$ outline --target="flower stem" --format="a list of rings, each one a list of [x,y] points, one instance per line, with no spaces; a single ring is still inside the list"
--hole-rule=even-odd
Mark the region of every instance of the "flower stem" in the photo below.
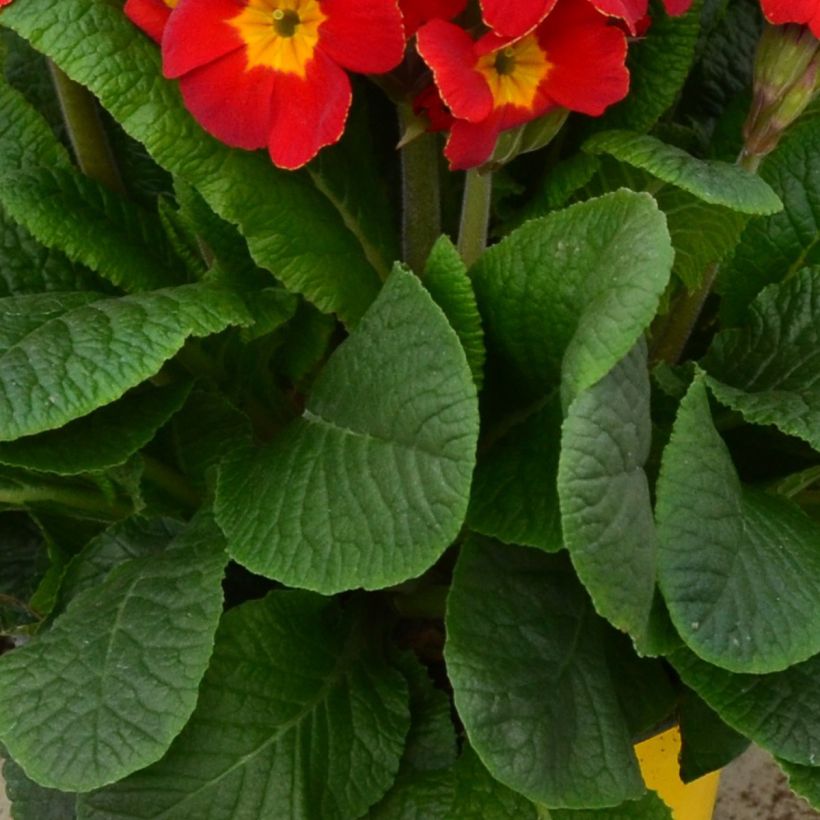
[[[465,264],[469,267],[479,259],[486,247],[490,213],[492,186],[492,176],[490,172],[482,173],[472,168],[466,175],[458,243],[458,249]]]
[[[441,233],[441,214],[439,172],[439,150],[438,141],[434,133],[422,132],[401,147],[402,195],[402,248],[404,261],[416,274],[421,274],[433,245]],[[412,109],[406,105],[399,105],[400,124],[403,135],[416,127],[417,121]]]
[[[70,141],[79,167],[83,173],[114,191],[124,193],[124,185],[100,117],[95,98],[87,89],[71,80],[59,67],[49,60],[49,67],[52,79]]]
[[[202,501],[202,496],[198,490],[190,484],[184,476],[169,466],[151,456],[142,453],[143,465],[143,474],[145,478],[166,492],[172,497],[187,507],[194,509],[198,508]]]
[[[33,503],[48,503],[83,512],[100,514],[104,519],[117,519],[125,517],[133,512],[132,506],[121,501],[111,501],[98,491],[75,486],[75,487],[44,482],[30,483],[23,481],[15,481],[13,485],[0,485],[0,504],[8,505],[15,508],[23,508]]]

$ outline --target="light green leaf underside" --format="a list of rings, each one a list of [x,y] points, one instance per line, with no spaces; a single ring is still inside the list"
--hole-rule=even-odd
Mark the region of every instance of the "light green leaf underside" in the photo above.
[[[673,252],[663,215],[650,196],[621,190],[526,223],[485,253],[473,270],[472,275],[490,346],[538,391],[549,392],[562,379],[564,404],[600,379],[629,352],[654,315],[672,268]]]
[[[537,803],[564,808],[608,807],[639,796],[644,792],[625,721],[612,686],[601,639],[601,624],[570,568],[561,558],[533,550],[475,540],[463,544],[448,602],[446,659],[458,712],[473,748],[494,777]]]
[[[247,310],[234,293],[205,285],[195,284],[118,298],[107,298],[78,306],[21,333],[0,355],[0,441],[7,441],[59,427],[119,398],[128,390],[156,373],[165,361],[180,349],[189,335],[202,336],[218,332],[231,325],[248,321]],[[8,302],[0,299],[0,313]]]
[[[699,159],[678,148],[651,136],[627,131],[609,131],[597,134],[584,143],[583,150],[595,154],[604,153],[649,173],[664,182],[682,189],[710,204],[723,206],[735,211],[756,215],[777,213],[784,207],[778,196],[764,180],[734,164]]]
[[[224,543],[214,525],[202,517],[180,536],[165,554],[129,561],[110,573],[102,584],[78,594],[50,629],[25,646],[0,658],[0,738],[30,778],[44,786],[69,791],[86,791],[118,780],[160,758],[187,721],[196,703],[199,683],[207,665],[222,604],[221,580],[225,562]]]
[[[144,144],[158,163],[197,188],[218,214],[241,227],[257,264],[272,271],[290,289],[298,291],[323,310],[337,312],[345,321],[356,322],[377,293],[378,278],[359,244],[329,200],[315,188],[307,174],[278,171],[261,152],[252,153],[228,148],[205,134],[184,109],[177,87],[162,78],[158,48],[124,17],[121,6],[95,0],[29,0],[4,9],[3,22],[52,59],[73,79],[89,88],[131,136]]]
[[[294,586],[330,593],[357,587],[378,588],[403,581],[426,570],[451,543],[463,523],[474,462],[478,423],[476,392],[462,348],[453,330],[416,277],[397,268],[356,330],[334,354],[312,389],[304,415],[263,449],[239,452],[225,460],[220,470],[216,506],[217,517],[228,537],[230,555],[253,571]]]
[[[480,391],[483,381],[483,370],[485,359],[484,336],[475,296],[466,268],[456,248],[446,236],[442,236],[434,245],[426,264],[423,276],[424,285],[444,312],[460,340],[470,366],[476,386]]]
[[[478,458],[468,510],[468,525],[475,531],[507,543],[536,547],[549,552],[558,551],[564,547],[556,481],[559,461],[562,414],[558,393],[546,400],[546,404],[509,430]]]
[[[261,817],[284,817],[305,820],[347,820],[358,817],[383,796],[394,780],[409,724],[406,683],[400,673],[388,666],[376,651],[365,643],[361,620],[343,615],[335,603],[304,591],[280,591],[230,610],[222,618],[211,663],[203,681],[196,711],[166,756],[158,763],[109,788],[82,798],[82,817],[88,820],[116,817],[173,820],[257,820]]]
[[[710,376],[709,386],[720,401],[741,413],[750,422],[758,424],[774,424],[785,433],[800,437],[820,451],[820,267],[801,271],[783,283],[765,288],[753,303],[743,326],[722,331],[716,338],[703,364]]]
[[[151,440],[159,429],[182,407],[190,390],[190,382],[185,381],[157,388],[147,387],[128,394],[116,401],[58,429],[0,444],[0,464],[63,475],[71,475],[102,470],[122,464]]]
[[[802,766],[778,759],[778,763],[788,778],[791,789],[806,800],[814,809],[820,812],[820,768],[816,767]]]
[[[687,650],[680,650],[670,655],[670,660],[685,683],[697,692],[727,724],[776,756],[801,765],[814,766],[820,758],[820,655],[782,671],[765,675],[735,674],[706,663]]]
[[[648,628],[655,588],[657,540],[648,480],[644,469],[651,446],[650,386],[646,342],[642,339],[629,355],[598,383],[577,397],[570,406],[563,426],[558,481],[564,539],[578,576],[589,592],[598,613],[637,640],[643,639]]]
[[[5,760],[1,770],[6,786],[6,794],[11,805],[12,817],[16,820],[75,820],[77,795],[42,787],[27,777],[23,769],[12,760]]]
[[[672,820],[671,812],[658,795],[651,791],[638,800],[626,802],[614,808],[582,811],[576,811],[554,810],[550,812],[551,820]]]
[[[659,583],[675,627],[692,650],[707,661],[736,672],[775,672],[820,652],[820,556],[820,527],[789,501],[742,487],[728,449],[713,425],[704,379],[698,376],[682,402],[670,441],[665,450],[657,491],[657,517],[660,540]]]

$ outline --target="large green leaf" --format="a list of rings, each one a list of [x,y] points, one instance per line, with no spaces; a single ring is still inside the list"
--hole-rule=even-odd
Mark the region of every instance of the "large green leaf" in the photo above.
[[[1,770],[6,786],[6,793],[11,804],[12,816],[15,820],[75,820],[77,795],[44,788],[28,778],[22,768],[12,760],[5,760]]]
[[[671,820],[672,815],[670,810],[655,792],[649,792],[639,800],[626,802],[614,808],[604,809],[575,811],[557,810],[550,812],[551,820]]]
[[[200,283],[119,298],[100,299],[90,304],[73,305],[81,296],[67,295],[73,307],[55,318],[45,318],[36,328],[26,324],[13,339],[6,339],[0,358],[0,441],[6,441],[56,428],[122,396],[127,390],[155,374],[166,360],[175,354],[190,335],[204,336],[248,320],[247,311],[239,297],[228,291]],[[8,301],[0,299],[0,313]]]
[[[224,542],[211,520],[202,516],[180,535],[163,555],[134,559],[119,566],[99,585],[78,594],[50,629],[27,645],[0,657],[0,737],[12,756],[38,784],[67,791],[86,791],[113,782],[159,759],[188,720],[196,703],[199,683],[208,664],[222,603],[221,579],[225,563]]]
[[[820,759],[820,655],[782,671],[765,675],[735,674],[702,661],[689,651],[681,649],[672,654],[670,660],[685,683],[699,694],[724,722],[776,756],[800,765],[815,766]]]
[[[766,288],[752,305],[742,328],[723,330],[716,338],[703,364],[713,378],[709,380],[710,387],[720,401],[738,411],[750,422],[758,424],[774,424],[784,432],[802,438],[820,451],[820,267],[801,271],[784,283]]]
[[[722,308],[724,317],[731,322],[738,321],[753,298],[766,285],[781,281],[808,265],[820,263],[820,130],[815,123],[808,123],[796,129],[762,165],[760,175],[775,191],[784,203],[784,211],[766,218],[753,220],[746,229],[732,261],[721,273],[719,289],[723,297]]]
[[[563,426],[558,482],[564,540],[579,577],[589,592],[597,612],[639,642],[647,632],[655,590],[657,541],[648,481],[644,468],[651,446],[650,386],[646,342],[642,339],[629,355],[598,383],[575,399],[570,406]]]
[[[583,149],[594,154],[606,153],[621,161],[647,172],[662,181],[682,189],[707,203],[726,207],[738,212],[756,215],[777,213],[783,209],[783,204],[777,195],[765,181],[735,164],[699,159],[676,147],[665,143],[654,137],[627,131],[607,131],[594,136],[584,144]]]
[[[219,627],[213,658],[204,678],[196,711],[168,754],[158,763],[113,786],[81,799],[83,818],[160,818],[184,820],[256,820],[261,817],[343,820],[359,817],[388,790],[396,774],[409,721],[405,680],[366,639],[361,617],[342,612],[335,602],[301,591],[281,591],[226,612]]]
[[[228,537],[230,555],[250,570],[292,585],[328,593],[357,587],[378,588],[403,581],[426,570],[452,542],[464,521],[474,460],[478,423],[476,392],[465,356],[454,331],[417,278],[398,267],[356,330],[334,354],[314,386],[303,415],[265,448],[240,452],[227,458],[220,469],[216,506],[218,520]]]
[[[147,387],[127,394],[122,398],[58,429],[0,444],[0,464],[65,475],[70,475],[102,470],[122,464],[151,440],[162,425],[182,407],[190,390],[190,382],[183,381],[157,388]]]
[[[801,796],[815,809],[820,813],[820,767],[801,766],[781,760],[777,761],[789,780],[789,785],[795,793]]]
[[[597,619],[588,599],[565,560],[540,551],[473,540],[463,544],[448,602],[446,659],[457,708],[471,744],[494,777],[534,801],[551,807],[580,808],[613,806],[642,795],[643,788],[625,720],[612,685],[601,637],[602,622]]]
[[[671,618],[681,636],[698,655],[714,664],[738,672],[771,672],[783,669],[820,651],[820,555],[820,527],[794,505],[781,498],[742,487],[728,450],[714,426],[703,377],[696,377],[681,405],[671,439],[665,450],[657,491],[657,515],[660,540],[659,581]]]
[[[196,188],[222,217],[239,225],[258,264],[271,270],[289,288],[304,294],[321,309],[336,312],[347,321],[357,321],[377,293],[378,278],[357,241],[327,197],[316,189],[307,174],[278,171],[265,155],[229,149],[207,136],[184,110],[178,88],[162,79],[159,52],[123,15],[121,6],[100,0],[28,0],[5,9],[1,21],[31,42],[33,46],[53,59],[74,80],[89,87],[130,135],[144,144],[157,162]]]
[[[664,217],[650,196],[623,190],[526,223],[484,254],[472,274],[490,345],[538,391],[549,392],[562,376],[565,406],[580,392],[593,385],[628,353],[654,316],[671,271],[673,253]]]

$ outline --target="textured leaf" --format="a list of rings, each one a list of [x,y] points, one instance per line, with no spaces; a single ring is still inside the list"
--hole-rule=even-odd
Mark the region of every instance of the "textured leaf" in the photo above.
[[[208,518],[202,518],[183,533],[163,555],[131,560],[112,572],[102,584],[78,594],[49,630],[27,645],[0,657],[0,736],[12,756],[38,784],[67,791],[86,791],[114,781],[159,759],[187,721],[196,704],[198,685],[207,665],[222,604],[221,579],[225,563],[224,541]]]
[[[341,820],[359,817],[386,792],[395,777],[409,720],[406,685],[400,673],[388,666],[364,637],[360,619],[343,614],[334,602],[302,591],[281,591],[227,611],[219,628],[213,659],[204,678],[196,711],[163,760],[116,785],[82,798],[82,818],[160,818],[186,820],[256,820],[265,817]]]
[[[164,362],[178,351],[190,335],[202,336],[220,331],[230,325],[247,321],[247,313],[240,299],[230,292],[205,285],[196,284],[119,298],[101,299],[91,304],[81,305],[22,334],[0,354],[0,441],[6,441],[56,428],[122,396],[126,391],[156,373]]]
[[[328,593],[357,587],[378,588],[403,581],[426,570],[453,541],[464,520],[474,459],[478,424],[475,388],[459,340],[416,277],[397,268],[354,334],[335,352],[315,384],[302,416],[263,449],[240,452],[223,462],[218,482],[216,510],[233,558],[255,572],[292,585]]]
[[[820,759],[820,655],[780,672],[763,675],[735,674],[706,663],[687,650],[679,650],[670,656],[671,661],[685,683],[691,688],[731,727],[776,756],[801,765],[814,766]]]
[[[562,374],[565,406],[580,392],[593,385],[627,354],[653,317],[670,274],[673,253],[663,216],[651,197],[622,190],[527,223],[485,253],[472,272],[489,344],[538,391],[549,392]]]
[[[680,756],[680,776],[685,783],[689,783],[711,772],[718,771],[728,765],[748,748],[750,741],[725,724],[715,712],[699,697],[691,691],[685,691],[681,699],[678,713],[682,744]]]
[[[73,820],[76,816],[76,795],[42,787],[27,777],[21,767],[11,760],[5,760],[1,770],[6,784],[6,793],[11,804],[12,816],[15,820]]]
[[[574,811],[556,810],[550,812],[551,820],[671,820],[672,816],[670,810],[655,792],[648,792],[645,796],[635,801],[626,802],[614,808],[606,809]]]
[[[718,399],[743,415],[750,423],[773,424],[784,432],[802,438],[820,451],[820,267],[801,271],[784,283],[766,288],[750,307],[747,320],[741,328],[724,330],[716,338],[703,364],[712,377],[708,383]]]
[[[35,48],[51,57],[72,79],[89,87],[129,134],[144,144],[157,162],[196,188],[220,216],[240,226],[257,264],[272,271],[290,289],[304,294],[322,310],[337,312],[345,321],[356,322],[376,294],[379,278],[366,259],[362,249],[328,199],[316,189],[306,174],[280,171],[272,167],[267,156],[231,149],[206,136],[184,109],[177,87],[162,79],[158,49],[126,19],[120,6],[93,0],[30,0],[4,10],[2,22],[30,41]]]
[[[77,171],[46,168],[4,174],[0,188],[0,202],[7,213],[28,230],[43,244],[61,251],[74,261],[84,264],[124,290],[134,292],[185,282],[185,268],[175,254],[156,215],[133,204]]]
[[[734,164],[699,159],[676,147],[665,143],[654,137],[627,131],[607,131],[594,136],[584,144],[583,149],[594,154],[605,153],[651,174],[658,179],[682,189],[708,203],[723,206],[739,212],[756,215],[779,213],[784,205],[769,185],[757,175],[749,172]]]
[[[651,446],[650,386],[646,343],[642,338],[637,346],[597,384],[577,397],[570,406],[563,426],[558,484],[564,539],[579,578],[588,590],[598,613],[618,628],[641,640],[647,632],[655,589],[657,540],[648,480],[644,469]]]
[[[190,382],[179,382],[164,387],[143,389],[127,394],[116,402],[99,409],[58,429],[0,444],[0,463],[23,468],[66,475],[103,470],[123,463],[152,439],[159,428],[182,407],[190,390]]]
[[[587,597],[563,559],[537,551],[473,540],[463,545],[448,601],[446,661],[457,708],[473,747],[494,777],[532,800],[545,805],[572,808],[612,806],[641,795],[643,788],[624,718],[613,689],[601,641],[601,622],[596,619]]]
[[[482,385],[485,355],[483,330],[474,292],[464,264],[456,248],[446,236],[442,236],[435,244],[426,265],[423,277],[424,285],[444,312],[460,340],[472,372],[474,381],[479,391]]]
[[[781,670],[820,651],[820,554],[820,528],[797,507],[784,499],[742,487],[728,449],[713,425],[704,379],[698,376],[682,402],[669,445],[665,448],[657,492],[657,515],[660,540],[659,581],[671,618],[684,641],[702,658],[730,670],[762,673]]]
[[[746,229],[732,261],[721,273],[719,289],[723,297],[722,308],[724,319],[734,324],[742,317],[748,305],[763,287],[787,278],[807,265],[820,263],[820,130],[815,123],[807,123],[795,130],[761,166],[760,175],[774,190],[784,203],[784,211],[766,218],[753,220]]]
[[[779,760],[777,762],[788,777],[791,789],[806,800],[813,808],[820,812],[820,768],[816,767],[802,766],[785,761]]]
[[[35,613],[30,610],[30,602],[48,566],[47,550],[41,533],[25,514],[18,512],[1,512],[0,517],[0,634],[12,632],[17,628],[37,620]]]
[[[560,449],[560,431],[562,415],[558,394],[547,400],[546,404],[509,430],[479,457],[473,482],[468,513],[468,525],[477,532],[508,543],[536,547],[552,553],[564,547],[556,482]]]

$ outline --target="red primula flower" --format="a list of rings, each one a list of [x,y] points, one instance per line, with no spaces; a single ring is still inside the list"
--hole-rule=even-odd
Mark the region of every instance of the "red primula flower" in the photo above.
[[[450,20],[466,9],[467,0],[398,0],[404,18],[406,35],[409,39],[423,23],[434,19]]]
[[[161,42],[163,32],[171,12],[180,0],[127,0],[124,9],[125,13],[131,21],[157,42]]]
[[[281,168],[297,169],[312,159],[322,147],[335,143],[342,135],[351,100],[351,84],[344,69],[364,73],[384,73],[402,61],[405,45],[402,19],[396,0],[234,0],[181,0],[168,23],[163,40],[164,75],[178,79],[187,107],[206,130],[225,143],[250,150],[267,146],[273,162]]]
[[[481,0],[482,13],[486,24],[501,36],[512,37],[520,37],[534,28],[552,12],[557,0]],[[606,15],[624,20],[633,35],[637,32],[637,24],[648,14],[648,0],[589,0],[599,11]],[[663,0],[668,14],[675,16],[685,13],[691,5],[692,0]]]
[[[515,42],[491,32],[474,42],[467,33],[456,25],[438,20],[427,23],[418,31],[417,46],[420,54],[431,68],[442,98],[454,117],[445,153],[454,169],[464,169],[480,165],[491,156],[500,131],[518,126],[560,107],[592,115],[600,115],[610,105],[622,99],[628,93],[629,75],[625,65],[627,42],[624,32],[612,25],[585,0],[558,0],[555,9],[536,30]]]
[[[820,0],[761,0],[764,14],[770,23],[775,24],[797,23],[807,25],[816,37],[820,39]]]

